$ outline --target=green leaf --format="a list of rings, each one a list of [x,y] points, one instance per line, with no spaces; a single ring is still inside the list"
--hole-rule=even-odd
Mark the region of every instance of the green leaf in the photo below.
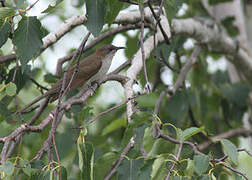
[[[80,135],[77,141],[77,145],[79,160],[79,167],[81,171],[81,173],[82,179],[89,180],[93,180],[93,170],[94,152],[93,145],[89,143],[84,143],[84,139],[83,135]]]
[[[211,173],[211,180],[217,180],[214,174],[215,173]],[[210,176],[210,175],[209,174],[209,176]]]
[[[6,92],[4,91],[2,91],[0,90],[0,95],[0,101],[6,96]],[[3,87],[6,88],[4,87],[6,86],[2,86],[2,87],[0,85],[0,88],[1,89]],[[0,113],[1,115],[1,111],[0,109]],[[1,108],[1,103],[0,106]]]
[[[106,1],[108,5],[109,11],[108,9],[106,17],[106,21],[108,24],[112,24],[118,14],[123,7],[124,4],[121,2],[117,0],[106,0]]]
[[[136,150],[138,149],[139,151],[139,144],[142,143],[142,139],[144,135],[144,131],[145,129],[144,127],[146,122],[150,123],[149,119],[152,115],[150,113],[142,112],[137,112],[139,113],[135,113],[132,117],[132,121],[129,123],[127,128],[125,132],[122,140],[122,145],[125,147],[129,142],[132,136],[136,134],[140,134],[139,135],[135,141],[136,142],[134,148]]]
[[[66,168],[62,166],[61,168],[60,166],[61,170],[61,179],[63,180],[67,180],[68,179],[67,176],[67,172]]]
[[[224,154],[228,155],[232,162],[236,165],[238,164],[238,152],[236,146],[230,141],[226,139],[221,139],[221,141],[219,142],[221,142],[224,153]]]
[[[157,98],[158,100],[159,95],[156,93],[151,93],[147,95],[143,95],[137,98],[136,100],[139,106],[141,107],[154,108],[156,103]]]
[[[59,77],[50,73],[49,73],[45,75],[44,76],[45,83],[46,82],[50,84],[53,84],[57,82],[59,79]]]
[[[194,162],[195,169],[196,173],[200,175],[207,171],[207,170],[209,166],[209,157],[205,155],[195,155],[193,160]]]
[[[165,157],[166,156],[162,155],[157,158],[155,160],[152,166],[151,179],[152,180],[160,179],[164,179],[165,175],[166,177],[167,171],[167,170],[165,166]]]
[[[190,127],[192,128],[189,128],[183,131],[182,133],[183,141],[184,141],[194,135],[200,132],[203,132],[204,131],[204,127],[199,128],[195,127]]]
[[[44,13],[53,13],[57,10],[63,7],[61,6],[64,4],[60,3],[63,1],[57,1],[55,5],[50,5],[43,11],[41,12]]]
[[[135,53],[137,52],[139,40],[139,31],[135,34],[137,35],[131,36],[128,34],[127,33],[123,33],[123,34],[126,39],[126,46],[127,48],[125,50],[125,55],[128,59],[132,58]]]
[[[21,9],[26,9],[28,5],[27,1],[25,0],[13,0],[13,1],[16,6],[16,8]]]
[[[5,22],[2,20],[0,20],[0,46],[1,48],[4,43],[5,45],[5,41],[6,42],[11,31],[11,26],[9,22]]]
[[[140,156],[142,155],[140,150],[141,150],[143,140],[144,132],[144,131],[146,127],[146,125],[143,125],[132,129],[132,134],[133,132],[132,136],[135,135],[134,144],[134,146],[127,155],[130,158],[135,159]],[[125,142],[125,140],[123,137],[123,142]],[[130,139],[127,144],[129,143],[131,139]]]
[[[103,155],[104,156],[99,157],[95,163],[94,168],[94,179],[97,180],[103,180],[106,175],[112,166],[115,161],[119,158],[120,154],[117,154],[113,152],[109,152]]]
[[[226,98],[223,98],[221,101],[221,106],[224,118],[228,120],[228,119],[230,116],[231,115],[232,116],[230,112],[230,105]]]
[[[71,5],[72,3],[72,7],[73,6],[77,8],[79,8],[83,7],[83,6],[85,2],[85,0],[79,0],[76,2],[77,1],[72,1]]]
[[[8,106],[11,102],[13,98],[14,97],[7,96],[5,96],[1,99],[0,104],[0,116],[4,117],[4,120],[9,123],[12,119],[14,117],[10,115],[13,114],[12,112],[8,110]],[[6,90],[5,93],[6,95]],[[3,120],[2,118],[1,120]]]
[[[180,128],[176,128],[175,131],[176,129],[176,138],[177,140],[182,141],[183,139],[183,134],[182,136],[183,132]]]
[[[224,84],[220,85],[220,89],[224,94],[227,98],[227,99],[233,103],[235,103],[240,106],[243,107],[247,105],[248,96],[249,90],[248,86],[243,82],[237,82],[239,83],[229,84]]]
[[[234,25],[235,17],[233,16],[231,17],[227,17],[223,20],[221,22],[222,26],[223,25],[230,36],[233,37],[237,36],[239,34],[239,30],[237,26]]]
[[[169,45],[163,44],[163,45],[159,47],[162,51],[165,57],[166,58],[167,58],[166,60],[168,60],[168,58],[169,57],[171,52],[178,51],[182,50],[183,48],[183,44],[186,42],[187,38],[187,37],[183,35],[179,35],[177,36],[173,36],[171,40],[171,44]]]
[[[147,154],[151,151],[152,148],[154,143],[155,143],[155,140],[152,135],[153,128],[155,125],[153,122],[153,126],[145,128],[145,130],[143,140],[143,147]]]
[[[84,155],[84,168],[82,170],[82,177],[85,177],[83,178],[89,180],[93,180],[93,168],[94,152],[93,145],[89,143],[85,143],[83,155]]]
[[[102,135],[106,135],[120,128],[125,127],[126,127],[127,123],[127,121],[125,117],[121,117],[123,118],[119,118],[113,121],[107,126],[103,129],[102,134]]]
[[[185,175],[189,176],[193,176],[194,171],[195,169],[194,165],[194,161],[190,159],[188,159],[187,162],[187,166],[185,171]]]
[[[179,92],[181,91],[178,92],[167,101],[165,107],[166,105],[166,112],[171,119],[171,122],[176,125],[177,124],[178,124],[182,121],[186,114],[187,114],[190,102],[190,98],[194,97],[193,96],[193,94],[188,90],[182,90],[184,91]]]
[[[132,121],[129,123],[127,128],[124,134],[124,136],[122,142],[123,146],[126,146],[128,143],[130,139],[133,135],[139,131],[140,131],[139,127],[143,126],[146,123],[150,123],[149,118],[153,116],[149,113],[145,112],[137,112],[139,113],[135,113],[132,117]],[[143,132],[144,134],[144,131]]]
[[[233,173],[235,178],[234,180],[243,180],[242,176],[238,175],[237,173]]]
[[[32,173],[36,172],[36,170],[30,167],[32,166],[29,164],[29,161],[21,159],[19,162],[21,167],[22,166],[25,168],[22,168],[22,170],[27,176],[31,176],[32,174]]]
[[[95,37],[98,36],[101,31],[104,24],[106,12],[107,6],[106,2],[103,1],[105,0],[87,0],[86,3],[87,12],[88,16],[88,19],[85,25],[86,25],[88,29]]]
[[[184,0],[168,0],[170,1],[165,1],[164,5],[166,13],[168,17],[168,19],[170,22],[172,18],[176,16],[176,14],[184,2]]]
[[[1,165],[0,167],[0,171],[2,171],[6,173],[8,175],[9,175],[13,174],[14,170],[14,166],[13,163],[9,162],[11,161],[6,161],[5,164]]]
[[[0,85],[0,92],[4,92],[4,90],[6,87],[6,85]]]
[[[22,72],[20,65],[19,67],[18,65],[17,69],[16,71],[16,67],[14,67],[9,71],[7,80],[5,81],[9,83],[10,82],[12,82],[14,75],[15,73],[16,75],[16,77],[14,82],[17,87],[17,93],[24,87],[25,83],[29,80],[29,76],[25,73],[27,72]]]
[[[14,35],[13,42],[16,47],[16,53],[17,55],[20,59],[22,67],[23,67],[27,64],[29,60],[36,56],[39,50],[42,46],[43,45],[42,41],[43,33],[41,29],[41,24],[37,17],[33,16],[29,17],[23,16],[21,20],[18,24],[18,28],[15,30]]]
[[[118,170],[118,179],[122,180],[126,180],[133,179],[131,180],[137,179],[138,172],[139,168],[143,165],[144,160],[141,158],[142,159],[131,160],[133,159],[127,160],[129,159],[125,159],[121,165],[119,166],[117,172]]]
[[[41,170],[43,169],[44,165],[43,161],[39,160],[35,160],[37,161],[32,161],[31,164],[32,168],[36,169]]]
[[[82,172],[83,166],[83,162],[84,164],[83,159],[82,147],[84,144],[84,140],[85,142],[84,138],[83,131],[81,131],[79,136],[77,140],[77,148],[78,152],[79,164],[79,168]]]
[[[211,179],[210,178],[208,174],[203,174],[205,175],[201,175],[197,180],[209,180],[213,180]]]
[[[85,124],[90,120],[93,115],[93,111],[92,113],[93,107],[88,106],[84,106],[82,110],[78,112],[78,121],[81,125],[85,126],[83,125]]]
[[[226,83],[230,83],[229,76],[227,72],[218,71],[216,72],[212,75],[212,81],[218,86]]]
[[[170,176],[171,178],[171,180],[181,180],[181,177],[179,176],[172,176],[174,175]]]
[[[15,14],[17,12],[15,10],[8,7],[1,7],[0,10],[0,20],[2,20],[6,18],[7,17],[9,17]]]
[[[139,168],[138,175],[137,179],[141,180],[150,179],[151,175],[152,167],[152,165],[154,161],[153,159],[149,159],[145,161],[143,166]]]
[[[14,96],[16,93],[16,89],[17,91],[16,85],[14,83],[10,82],[11,83],[7,84],[6,89],[6,94],[10,96]]]

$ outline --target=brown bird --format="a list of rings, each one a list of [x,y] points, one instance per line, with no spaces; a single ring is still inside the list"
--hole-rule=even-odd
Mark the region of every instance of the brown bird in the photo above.
[[[111,45],[105,45],[103,46],[96,50],[97,51],[84,59],[84,60],[80,61],[79,68],[78,66],[78,71],[75,75],[67,92],[68,93],[74,90],[83,86],[87,86],[90,83],[99,79],[105,75],[109,69],[113,58],[118,49],[124,49],[124,47],[118,47]],[[44,94],[36,98],[30,103],[26,105],[14,114],[21,113],[28,108],[37,102],[46,97],[50,98],[49,99],[49,102],[53,102],[59,98],[59,94],[62,86],[63,81],[62,77],[58,82],[53,85],[53,87]],[[66,79],[66,85],[68,85],[75,70],[75,67],[72,67],[69,71],[67,76]]]

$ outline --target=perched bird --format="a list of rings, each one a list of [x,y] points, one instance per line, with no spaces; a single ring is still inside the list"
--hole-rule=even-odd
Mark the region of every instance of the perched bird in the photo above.
[[[68,93],[74,90],[83,86],[87,86],[90,83],[99,79],[105,75],[109,69],[113,58],[118,49],[124,49],[124,47],[117,47],[113,45],[105,45],[96,50],[96,52],[87,57],[79,63],[78,70],[73,79],[70,86],[67,91],[67,93]],[[36,98],[30,103],[26,105],[14,114],[21,113],[28,108],[37,102],[46,97],[50,98],[49,99],[49,102],[52,102],[58,99],[62,85],[63,81],[62,77],[58,82],[54,84],[50,90],[49,90],[44,94]],[[72,75],[75,71],[75,67],[72,67],[69,71],[66,78],[66,86],[70,82]]]

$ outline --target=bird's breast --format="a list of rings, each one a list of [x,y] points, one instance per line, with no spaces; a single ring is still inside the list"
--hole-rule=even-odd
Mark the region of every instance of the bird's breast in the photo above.
[[[90,82],[95,81],[103,77],[108,71],[111,65],[113,57],[114,57],[114,54],[112,54],[107,56],[102,60],[102,64],[100,69],[90,80]]]

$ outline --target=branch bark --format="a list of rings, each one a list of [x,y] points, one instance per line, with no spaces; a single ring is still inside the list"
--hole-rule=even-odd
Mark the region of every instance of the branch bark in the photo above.
[[[134,95],[134,93],[132,87],[138,75],[143,67],[143,61],[141,60],[142,56],[142,52],[144,52],[144,56],[145,60],[149,58],[150,54],[153,50],[154,49],[154,45],[164,42],[164,37],[162,33],[158,27],[157,29],[156,38],[152,36],[147,39],[143,44],[143,49],[141,52],[140,48],[135,55],[131,62],[131,66],[127,69],[126,75],[129,79],[130,80],[126,82],[124,86],[126,99],[131,99]],[[115,21],[119,23],[128,23],[137,22],[141,21],[141,13],[139,12],[134,12],[125,14],[124,12],[118,14],[118,16]],[[170,27],[167,19],[164,15],[160,15],[160,22],[165,30],[168,37],[169,39],[171,36]],[[134,105],[132,101],[127,102],[127,118],[128,122],[131,122],[131,117],[133,114],[134,110]],[[144,8],[145,14],[145,21],[149,22],[154,19],[152,19],[152,14],[149,8]],[[154,38],[157,41],[155,42],[154,43]]]

